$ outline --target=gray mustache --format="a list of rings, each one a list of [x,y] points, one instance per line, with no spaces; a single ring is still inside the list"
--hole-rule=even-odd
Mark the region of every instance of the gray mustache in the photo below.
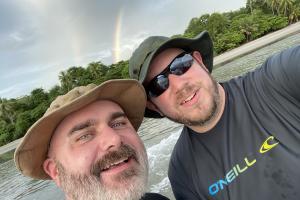
[[[136,151],[128,145],[126,144],[122,144],[118,150],[114,151],[112,151],[108,153],[100,159],[92,166],[91,170],[91,174],[97,177],[99,177],[99,175],[105,167],[111,164],[123,159],[132,158],[138,162]]]

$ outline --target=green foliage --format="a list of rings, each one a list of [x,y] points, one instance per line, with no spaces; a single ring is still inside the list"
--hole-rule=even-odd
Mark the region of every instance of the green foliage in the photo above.
[[[61,87],[57,85],[53,86],[49,91],[48,96],[49,97],[48,102],[50,103],[58,96],[63,94],[62,91]]]
[[[231,28],[231,30],[242,33],[245,37],[247,42],[255,38],[253,36],[258,30],[258,25],[256,21],[254,21],[254,16],[249,14],[243,14],[243,15],[235,17],[232,21]]]
[[[21,137],[25,134],[27,130],[34,122],[33,118],[32,120],[31,111],[29,110],[19,114],[15,125],[15,131],[13,137],[15,139],[17,139]]]
[[[12,134],[1,134],[0,137],[0,146],[2,146],[12,141],[14,140],[12,139],[14,139]]]
[[[47,93],[41,88],[37,88],[39,89],[35,89],[32,91],[28,101],[28,106],[29,108],[34,109],[36,107],[40,104],[44,102],[47,102],[48,100],[48,93]]]
[[[2,121],[4,120],[0,121],[0,146],[5,145],[7,143],[8,143],[13,140],[13,134],[14,128],[12,124],[8,124],[4,121]]]
[[[99,61],[100,62],[93,62],[89,64],[88,65],[87,70],[86,68],[86,73],[88,74],[90,81],[96,84],[100,84],[101,83],[106,79],[105,77],[108,70],[108,66],[107,66],[103,64]]]
[[[195,37],[197,35],[204,30],[207,30],[212,38],[214,40],[217,35],[225,31],[227,28],[229,24],[228,18],[224,15],[219,13],[214,13],[210,15],[208,14],[202,15],[201,17],[197,18],[193,18],[190,22],[188,27],[184,33],[184,37],[191,38]]]
[[[207,29],[211,36],[213,40],[215,40],[217,35],[225,32],[227,29],[229,25],[229,20],[223,15],[219,13],[214,13],[212,14],[211,14],[208,20],[207,27]]]
[[[49,106],[49,103],[46,101],[41,103],[32,110],[31,109],[30,115],[30,119],[31,117],[32,121],[37,121],[40,117],[44,116],[43,115],[46,111]]]
[[[203,15],[199,18],[195,18],[191,19],[191,20],[187,28],[184,33],[184,36],[188,38],[192,38],[196,36],[198,34],[204,30],[208,29],[207,28],[208,19],[210,15],[208,14],[204,14],[206,15]]]
[[[125,67],[128,66],[128,62],[122,61],[119,62],[115,64],[112,64],[109,68],[106,74],[106,78],[107,78],[106,80],[114,79],[118,79],[122,78],[123,68],[127,68]]]
[[[246,7],[247,13],[252,14],[254,13],[252,12],[256,10],[260,10],[262,11],[266,14],[270,14],[272,13],[266,2],[266,0],[247,0],[246,5]]]
[[[283,16],[274,16],[270,18],[269,17],[269,21],[271,28],[270,30],[273,31],[278,30],[287,26],[288,24],[288,18]]]
[[[218,54],[227,50],[228,50],[232,49],[236,47],[240,44],[245,40],[245,35],[240,32],[234,31],[236,32],[227,32],[223,34],[219,35],[218,36],[214,44],[215,53]]]
[[[191,19],[187,28],[184,33],[184,37],[192,38],[204,30],[207,30],[212,38],[214,43],[214,52],[218,54],[236,47],[243,43],[248,42],[271,32],[282,28],[286,26],[290,23],[298,21],[300,18],[300,8],[299,4],[300,0],[247,0],[246,7],[238,10],[225,13],[219,13],[207,14]]]
[[[300,18],[300,0],[297,2],[295,2],[295,3],[292,7],[288,17],[289,21],[289,23],[291,23],[298,22]]]
[[[16,117],[15,113],[13,109],[13,102],[6,99],[1,99],[0,97],[0,116],[2,120],[8,123],[14,123]]]
[[[249,11],[245,8],[240,8],[239,10],[227,12],[223,13],[223,15],[229,19],[232,19],[237,16],[244,14],[249,14]]]
[[[61,72],[59,76],[59,79],[61,83],[62,92],[65,93],[69,91],[75,87],[79,86],[86,85],[92,82],[91,79],[90,75],[87,70],[82,67],[77,67],[73,66],[66,71]]]
[[[127,60],[128,61],[123,61],[122,66],[120,66],[122,69],[121,76],[123,79],[127,79],[130,78],[129,73],[129,61]]]

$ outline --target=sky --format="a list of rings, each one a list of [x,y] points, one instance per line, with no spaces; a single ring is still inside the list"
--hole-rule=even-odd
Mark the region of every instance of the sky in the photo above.
[[[155,35],[171,36],[177,34],[182,34],[193,17],[198,17],[207,13],[231,11],[236,10],[246,5],[246,0],[229,0],[225,1],[215,0],[0,0],[0,98],[17,98],[29,94],[33,89],[40,88],[47,90],[59,83],[58,76],[60,72],[66,70],[72,66],[81,66],[86,67],[88,63],[99,61],[107,65],[123,60],[128,60],[131,54],[145,38]]]

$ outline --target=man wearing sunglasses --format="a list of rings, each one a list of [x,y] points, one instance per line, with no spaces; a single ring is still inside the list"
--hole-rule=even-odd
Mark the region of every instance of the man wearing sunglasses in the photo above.
[[[232,199],[236,200],[271,199],[299,199],[300,195],[299,174],[300,160],[300,80],[300,46],[289,49],[271,57],[259,68],[243,76],[234,78],[224,83],[217,83],[210,74],[213,67],[213,44],[208,34],[205,30],[193,39],[179,38],[170,38],[158,36],[150,37],[143,41],[133,54],[129,62],[129,70],[130,76],[142,82],[147,92],[147,109],[145,113],[146,117],[156,118],[165,116],[174,121],[185,125],[171,156],[169,168],[169,178],[176,199]]]

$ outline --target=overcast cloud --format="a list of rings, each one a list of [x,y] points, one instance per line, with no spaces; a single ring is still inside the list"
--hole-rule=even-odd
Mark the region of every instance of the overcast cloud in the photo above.
[[[33,89],[41,87],[47,90],[58,83],[58,73],[72,66],[84,66],[93,61],[101,61],[107,65],[116,62],[114,55],[115,32],[118,16],[121,16],[120,39],[120,59],[128,60],[132,52],[142,40],[151,35],[161,35],[170,36],[183,33],[191,18],[200,16],[206,13],[230,11],[245,6],[247,0],[230,0],[223,3],[217,0],[101,0],[0,0],[0,96],[0,98],[13,98],[28,94]]]

